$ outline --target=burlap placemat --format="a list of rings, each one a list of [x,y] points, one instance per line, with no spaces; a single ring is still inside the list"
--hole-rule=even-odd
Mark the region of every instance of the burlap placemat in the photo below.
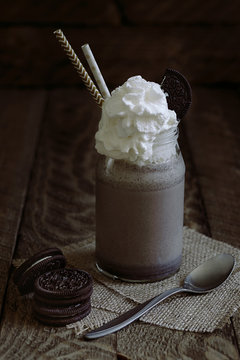
[[[229,321],[230,317],[240,306],[240,250],[222,242],[212,239],[193,230],[185,227],[183,238],[183,256],[181,268],[174,276],[164,280],[152,283],[128,283],[108,278],[98,272],[95,266],[95,239],[93,238],[63,247],[62,250],[67,259],[68,265],[83,269],[87,271],[92,275],[94,282],[94,286],[92,298],[92,310],[89,316],[82,320],[73,324],[67,325],[71,330],[73,327],[77,335],[98,327],[109,321],[124,312],[154,296],[159,294],[168,289],[181,286],[186,275],[197,266],[212,257],[220,253],[228,253],[233,255],[237,261],[233,272],[231,276],[222,286],[210,293],[201,295],[178,294],[166,300],[158,305],[145,315],[141,317],[140,321],[172,329],[199,332],[212,332],[217,328],[221,328]],[[14,265],[17,266],[24,260],[19,259],[14,261]]]
[[[232,275],[222,286],[210,293],[202,295],[179,294],[166,300],[141,317],[140,321],[165,327],[172,329],[199,332],[211,332],[217,328],[221,328],[228,322],[230,317],[240,306],[240,250],[224,243],[210,238],[191,229],[185,227],[183,239],[183,258],[181,267],[178,273],[167,279],[158,282],[150,283],[128,283],[117,280],[112,280],[104,276],[97,271],[95,265],[94,252],[95,246],[93,238],[80,243],[68,246],[62,249],[69,263],[74,266],[81,268],[90,272],[94,280],[94,289],[92,297],[92,312],[88,317],[79,322],[69,325],[68,328],[74,328],[77,334],[82,334],[84,331],[96,328],[138,304],[172,287],[181,286],[186,275],[193,269],[206,260],[220,253],[228,253],[233,255],[236,259],[236,265]]]

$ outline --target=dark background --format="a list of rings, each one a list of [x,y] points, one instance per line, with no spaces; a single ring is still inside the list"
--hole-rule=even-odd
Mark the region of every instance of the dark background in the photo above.
[[[139,74],[148,80],[159,82],[166,67],[171,67],[183,73],[189,80],[193,87],[197,85],[238,88],[240,77],[240,64],[239,60],[240,48],[239,24],[240,20],[240,0],[210,0],[206,1],[190,0],[181,1],[175,0],[150,0],[146,1],[126,0],[93,0],[89,1],[77,0],[19,0],[1,1],[0,22],[1,55],[0,60],[0,83],[3,88],[16,87],[31,88],[35,87],[82,86],[81,82],[53,35],[54,30],[61,28],[81,60],[85,62],[80,46],[88,41],[99,64],[107,84],[111,90],[117,85],[121,85],[128,77]]]

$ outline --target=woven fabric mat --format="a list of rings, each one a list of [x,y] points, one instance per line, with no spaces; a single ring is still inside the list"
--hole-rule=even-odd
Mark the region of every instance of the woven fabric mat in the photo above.
[[[62,250],[67,260],[68,266],[73,266],[88,271],[92,276],[94,281],[92,299],[91,297],[92,309],[91,314],[82,320],[66,326],[67,328],[74,329],[77,336],[81,335],[85,332],[96,328],[111,320],[117,316],[152,297],[157,295],[168,289],[181,286],[186,275],[203,262],[216,255],[222,253],[228,253],[234,256],[236,260],[236,264],[233,272],[229,279],[221,286],[210,293],[200,295],[178,294],[164,301],[139,319],[146,323],[153,324],[172,329],[199,332],[211,332],[218,328],[222,328],[226,323],[230,321],[230,317],[240,308],[240,250],[220,241],[215,240],[186,227],[184,227],[183,239],[183,255],[182,264],[178,272],[170,278],[161,281],[150,283],[129,283],[111,279],[98,272],[95,266],[95,239],[93,238],[82,241],[78,243],[63,247]],[[13,265],[17,267],[25,260],[17,259],[13,261]]]
[[[240,306],[240,250],[222,242],[214,240],[191,229],[184,227],[184,240],[182,265],[179,271],[173,276],[164,280],[152,283],[128,283],[108,278],[98,272],[95,266],[95,260],[94,256],[95,244],[94,238],[83,241],[63,248],[63,252],[67,259],[68,264],[88,271],[92,276],[94,280],[94,288],[92,298],[92,312],[88,317],[78,322],[66,326],[69,328],[74,328],[78,335],[84,332],[98,327],[138,304],[170,288],[181,286],[186,275],[193,269],[208,259],[220,253],[228,253],[233,255],[237,261],[233,272],[230,278],[222,285],[217,289],[210,293],[202,295],[178,294],[166,300],[141,317],[140,321],[172,329],[199,332],[212,332],[217,328],[221,328],[229,321],[230,317]]]

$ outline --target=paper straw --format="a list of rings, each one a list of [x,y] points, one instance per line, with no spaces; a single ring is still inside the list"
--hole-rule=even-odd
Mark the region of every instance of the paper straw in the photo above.
[[[66,38],[63,33],[61,29],[57,29],[59,30],[54,31],[54,33],[67,55],[69,59],[72,63],[83,81],[90,93],[91,94],[98,105],[102,106],[104,100],[93,82],[82,64],[77,56]]]
[[[97,63],[91,50],[89,44],[84,44],[82,47],[83,52],[85,56],[91,70],[97,83],[99,89],[103,97],[103,98],[110,97],[110,94],[103,77]]]

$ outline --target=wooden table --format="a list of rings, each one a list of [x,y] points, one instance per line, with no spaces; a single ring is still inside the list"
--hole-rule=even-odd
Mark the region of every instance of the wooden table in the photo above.
[[[59,5],[58,18],[48,7],[50,3],[45,1],[38,5],[39,16],[34,26],[27,14],[23,21],[24,10],[18,9],[20,18],[15,18],[9,6],[0,15],[3,25],[0,29],[6,56],[2,61],[5,71],[1,76],[0,105],[0,297],[1,316],[0,359],[117,359],[122,360],[145,359],[239,359],[240,323],[239,313],[235,314],[224,328],[209,334],[205,334],[177,331],[137,322],[115,334],[90,342],[79,339],[70,331],[63,328],[49,328],[39,324],[31,316],[27,300],[19,296],[12,280],[12,259],[26,258],[43,248],[54,246],[60,247],[83,240],[93,235],[95,231],[94,196],[94,169],[96,158],[94,147],[94,136],[101,113],[85,89],[79,86],[78,79],[52,35],[52,31],[59,25],[66,26],[66,34],[75,49],[79,49],[81,44],[88,41],[92,44],[110,89],[121,84],[130,76],[139,73],[149,80],[159,81],[167,65],[176,68],[187,76],[193,85],[193,104],[180,129],[180,143],[187,169],[185,199],[185,224],[207,235],[240,248],[240,225],[239,218],[240,200],[239,91],[239,52],[235,36],[239,30],[239,19],[237,13],[237,2],[232,1],[233,7],[224,16],[224,5],[217,15],[212,17],[211,6],[204,5],[207,24],[202,26],[203,12],[199,12],[196,19],[188,10],[188,24],[181,15],[172,17],[171,6],[161,9],[158,1],[150,0],[151,6],[157,11],[146,14],[143,3],[136,11],[128,1],[109,1],[104,2],[102,14],[88,11],[88,23],[83,14],[80,23],[74,17],[74,1],[69,1],[67,5]],[[25,7],[29,9],[32,1],[25,1]],[[164,24],[159,23],[159,15],[166,20]],[[72,11],[71,22],[67,10]]]

